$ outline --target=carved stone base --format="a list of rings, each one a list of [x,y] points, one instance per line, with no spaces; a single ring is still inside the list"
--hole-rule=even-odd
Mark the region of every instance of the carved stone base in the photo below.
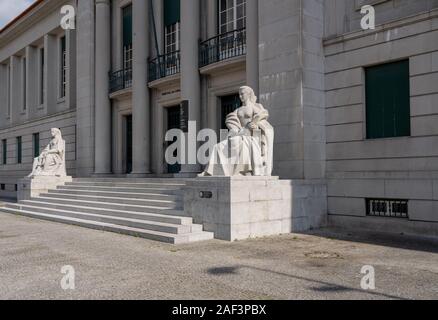
[[[40,176],[35,177],[30,177],[22,179],[18,181],[17,200],[19,201],[24,200],[28,200],[41,194],[46,193],[51,189],[56,189],[56,187],[64,185],[67,182],[72,182],[72,177]]]
[[[312,228],[318,228],[326,225],[327,211],[326,188],[323,182],[308,182],[300,180],[281,180],[277,177],[201,177],[187,182],[184,205],[186,215],[193,218],[195,223],[203,225],[205,231],[214,232],[215,238],[229,241],[240,240],[250,238],[306,231]]]

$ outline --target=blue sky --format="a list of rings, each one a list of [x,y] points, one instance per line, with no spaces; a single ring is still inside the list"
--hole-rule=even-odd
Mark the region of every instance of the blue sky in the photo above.
[[[0,0],[0,29],[4,27],[7,23],[13,19],[33,3],[36,0]]]

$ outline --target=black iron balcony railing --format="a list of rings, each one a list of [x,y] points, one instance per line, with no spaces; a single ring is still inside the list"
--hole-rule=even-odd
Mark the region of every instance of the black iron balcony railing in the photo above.
[[[148,81],[150,82],[166,77],[180,73],[180,51],[177,51],[161,55],[154,59],[149,61],[148,67],[149,69],[148,77]]]
[[[112,72],[111,71],[109,75],[110,81],[109,79],[110,85],[110,93],[112,93],[128,88],[132,87],[132,69],[123,69],[118,71]]]
[[[200,67],[206,66],[210,64],[246,54],[246,29],[240,29],[225,33],[224,33],[209,39],[200,43]]]

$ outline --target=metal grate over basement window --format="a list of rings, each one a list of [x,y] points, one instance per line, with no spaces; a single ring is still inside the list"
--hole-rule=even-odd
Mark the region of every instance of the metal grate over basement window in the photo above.
[[[367,212],[367,216],[383,217],[402,218],[409,219],[408,212],[408,200],[381,199],[366,199]]]

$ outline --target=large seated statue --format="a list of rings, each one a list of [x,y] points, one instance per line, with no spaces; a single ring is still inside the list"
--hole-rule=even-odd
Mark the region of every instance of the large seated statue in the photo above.
[[[271,176],[273,165],[273,154],[274,132],[273,127],[268,123],[269,113],[261,104],[257,103],[257,98],[250,87],[246,86],[240,88],[239,93],[243,106],[227,116],[226,120],[226,124],[230,132],[226,140],[221,142],[215,146],[205,170],[200,176]]]
[[[50,142],[47,146],[42,152],[39,157],[35,158],[34,160],[32,173],[28,177],[48,176],[61,177],[66,177],[65,152],[65,142],[62,138],[61,131],[54,127],[51,131],[52,138]]]

